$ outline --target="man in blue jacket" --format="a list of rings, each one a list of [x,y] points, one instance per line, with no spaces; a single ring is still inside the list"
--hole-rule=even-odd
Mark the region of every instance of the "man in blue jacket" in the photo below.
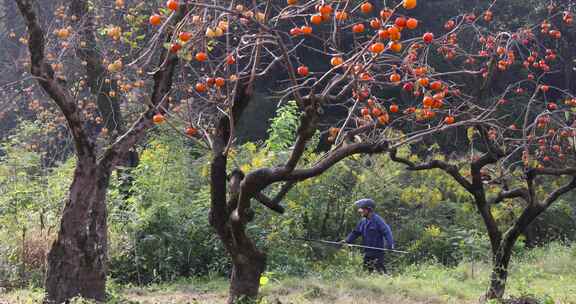
[[[359,236],[362,236],[362,244],[365,246],[380,248],[384,248],[384,240],[386,243],[386,249],[394,249],[394,242],[391,229],[379,215],[375,213],[375,202],[371,199],[361,199],[354,203],[357,208],[359,213],[363,218],[343,242],[350,243],[354,242]],[[370,272],[378,271],[379,272],[386,272],[384,264],[384,251],[372,249],[364,249],[364,268]]]

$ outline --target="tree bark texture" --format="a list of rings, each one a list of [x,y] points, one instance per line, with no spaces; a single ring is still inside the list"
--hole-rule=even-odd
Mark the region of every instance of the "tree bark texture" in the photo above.
[[[107,242],[107,227],[106,194],[111,172],[103,169],[94,163],[84,162],[79,162],[75,171],[68,199],[64,208],[58,236],[49,253],[46,286],[47,294],[43,303],[67,303],[72,297],[81,296],[99,301],[105,301]]]

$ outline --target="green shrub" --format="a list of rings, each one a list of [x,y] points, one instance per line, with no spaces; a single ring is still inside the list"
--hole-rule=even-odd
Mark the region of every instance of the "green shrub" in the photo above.
[[[134,177],[130,197],[126,199],[120,195],[116,185],[111,187],[111,222],[110,276],[121,282],[132,282],[142,284],[174,280],[180,277],[205,275],[215,271],[223,274],[228,263],[220,242],[212,231],[208,224],[209,194],[205,179],[201,173],[203,162],[192,157],[194,147],[186,146],[181,138],[159,135],[150,141],[146,148],[141,152],[140,163],[131,173]]]
[[[41,136],[38,125],[28,122],[22,122],[11,136],[0,144],[0,276],[0,283],[19,286],[41,286],[44,280],[45,260],[51,242],[57,230],[62,207],[70,182],[75,161],[71,159],[55,167],[46,167],[44,154],[40,152],[30,143],[36,138]]]

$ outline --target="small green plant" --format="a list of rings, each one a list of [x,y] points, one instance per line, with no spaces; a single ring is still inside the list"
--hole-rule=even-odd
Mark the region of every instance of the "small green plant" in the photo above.
[[[271,125],[268,131],[268,138],[265,144],[266,149],[272,151],[277,152],[284,151],[294,144],[296,131],[298,126],[299,110],[298,106],[295,101],[288,101],[286,104],[278,108],[276,116],[271,119]]]

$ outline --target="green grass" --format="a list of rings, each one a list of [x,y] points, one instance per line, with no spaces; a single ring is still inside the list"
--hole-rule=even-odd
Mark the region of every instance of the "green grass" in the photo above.
[[[342,304],[393,303],[406,304],[425,303],[429,304],[476,303],[487,287],[490,270],[490,265],[477,262],[473,263],[467,262],[451,268],[432,263],[408,267],[401,272],[390,276],[372,275],[334,267],[333,273],[329,269],[304,277],[284,277],[280,274],[271,274],[269,283],[262,287],[263,303],[277,303],[277,298],[281,303],[304,304],[324,304],[331,303]],[[567,247],[554,244],[544,248],[535,249],[513,260],[506,295],[515,297],[532,296],[548,301],[541,301],[546,304],[576,304],[576,246]],[[228,286],[226,278],[209,278],[186,279],[168,284],[161,284],[144,287],[124,286],[113,286],[113,293],[118,297],[128,299],[135,303],[224,303]],[[0,304],[38,303],[42,290],[18,290],[0,296]]]
[[[269,299],[279,298],[282,303],[306,304],[311,303],[477,303],[481,295],[486,291],[489,282],[490,264],[475,262],[467,262],[451,268],[432,263],[412,266],[400,273],[389,276],[359,274],[352,276],[328,279],[322,274],[305,278],[288,278],[275,281],[263,288],[262,294]],[[507,295],[511,297],[531,296],[536,298],[554,300],[548,303],[576,304],[576,246],[569,247],[553,244],[548,247],[536,249],[513,261],[508,282]]]
[[[17,290],[6,293],[2,293],[0,290],[0,304],[30,304],[41,303],[43,296],[43,290],[39,289],[20,289],[22,290]]]

